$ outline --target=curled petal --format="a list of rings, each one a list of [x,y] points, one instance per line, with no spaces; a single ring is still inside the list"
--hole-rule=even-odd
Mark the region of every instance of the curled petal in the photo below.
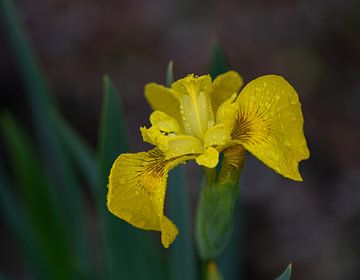
[[[172,243],[178,234],[178,230],[174,224],[164,215],[164,204],[167,182],[168,172],[177,165],[184,162],[191,157],[181,157],[171,160],[166,160],[164,154],[156,148],[147,152],[142,152],[134,154],[121,154],[114,163],[109,176],[109,187],[107,197],[107,205],[109,210],[116,216],[141,229],[161,231],[163,246],[167,247]]]
[[[215,168],[219,160],[219,153],[216,149],[212,147],[209,147],[204,151],[205,152],[196,158],[196,162],[200,165],[210,168]]]
[[[234,114],[238,109],[238,105],[233,102],[237,99],[237,94],[234,93],[218,107],[218,109],[216,113],[216,123],[219,124],[224,124],[230,122],[232,122]]]
[[[161,111],[154,111],[150,116],[150,121],[153,126],[157,126],[161,131],[168,133],[178,133],[180,132],[180,128],[179,124],[176,119],[165,113]]]
[[[175,119],[181,124],[180,105],[178,99],[174,95],[171,89],[165,87],[161,85],[154,83],[150,83],[145,86],[145,96],[152,109],[161,111],[167,114]]]
[[[223,124],[219,124],[212,127],[205,133],[204,140],[204,147],[206,148],[212,146],[225,146],[229,143],[230,139],[230,134],[226,129],[226,128]]]
[[[280,174],[293,180],[302,181],[298,168],[299,161],[309,158],[309,153],[303,131],[303,118],[301,110],[301,105],[297,94],[293,87],[282,77],[274,75],[266,75],[258,78],[249,83],[241,92],[236,102],[238,105],[238,109],[234,116],[231,135],[232,139],[241,144],[255,156],[271,168]]]
[[[202,142],[198,139],[192,136],[186,135],[164,134],[157,126],[153,126],[149,128],[142,127],[140,128],[143,138],[143,140],[157,147],[164,154],[166,159],[169,159],[185,155],[194,154],[201,154],[204,150]]]

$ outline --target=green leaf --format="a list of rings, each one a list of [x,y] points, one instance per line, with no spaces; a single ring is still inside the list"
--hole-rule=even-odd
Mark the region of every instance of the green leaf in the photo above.
[[[219,75],[229,70],[229,65],[228,60],[225,54],[218,41],[216,41],[213,46],[212,50],[210,66],[210,74],[213,79],[217,77]]]
[[[170,61],[168,64],[167,70],[166,72],[166,76],[165,85],[168,87],[172,86],[171,85],[174,81],[173,65],[173,61]]]
[[[32,231],[27,219],[25,217],[25,212],[21,203],[15,199],[13,192],[11,190],[14,188],[10,184],[1,164],[4,160],[0,159],[0,212],[7,226],[16,239],[21,250],[26,257],[29,263],[29,267],[35,279],[51,279],[51,274],[49,268],[46,264],[45,255],[39,254],[38,250],[39,246],[38,241],[35,237],[35,235]]]
[[[60,216],[60,207],[55,198],[55,194],[51,192],[47,181],[39,160],[35,154],[27,136],[20,127],[10,115],[3,115],[0,121],[2,132],[7,145],[12,165],[13,174],[18,181],[21,188],[21,194],[26,207],[27,219],[30,222],[33,229],[39,242],[39,254],[46,256],[47,266],[50,267],[53,274],[53,278],[62,279],[70,277],[72,274],[71,261],[69,253],[69,246],[67,240],[64,226],[65,222]]]
[[[114,161],[119,154],[129,150],[129,138],[125,121],[123,105],[118,97],[117,92],[112,82],[108,76],[104,76],[103,81],[104,98],[103,105],[101,112],[101,116],[99,133],[99,160],[101,179],[102,182],[107,183],[107,177]],[[106,193],[106,189],[102,188],[103,193]]]
[[[233,230],[229,241],[229,245],[225,247],[224,252],[220,256],[218,260],[218,266],[224,277],[224,279],[243,279],[243,273],[242,275],[243,267],[243,247],[244,249],[243,242],[243,208],[242,201],[238,199],[236,207],[233,221]]]
[[[53,187],[55,192],[57,192],[56,198],[62,206],[63,211],[67,218],[66,228],[69,236],[72,241],[73,262],[77,267],[81,274],[87,277],[91,277],[94,275],[89,244],[85,222],[85,216],[83,203],[78,180],[70,167],[69,158],[60,142],[58,133],[56,129],[56,121],[57,109],[49,88],[50,88],[39,67],[36,59],[30,47],[23,30],[13,2],[10,0],[0,0],[0,15],[3,20],[16,56],[19,70],[22,74],[27,96],[27,101],[30,107],[37,135],[38,145],[41,150],[42,159],[47,172],[51,181],[49,187]]]
[[[165,265],[159,249],[152,241],[150,232],[137,229],[129,225],[116,217],[109,212],[106,205],[107,179],[111,167],[113,162],[120,153],[128,151],[128,136],[125,123],[123,108],[118,97],[117,91],[109,78],[105,75],[104,80],[104,98],[101,116],[99,142],[99,169],[101,181],[98,187],[99,188],[98,207],[100,222],[102,230],[102,241],[105,253],[105,259],[106,279],[164,279],[165,275]]]
[[[85,141],[60,115],[55,123],[60,136],[63,143],[76,166],[79,168],[89,186],[92,188],[94,195],[97,194],[97,186],[99,181],[98,174],[98,170],[94,153]]]
[[[176,280],[187,279],[197,279],[198,272],[196,268],[196,261],[190,219],[190,206],[188,200],[187,187],[185,175],[185,168],[182,166],[178,166],[175,170],[171,171],[169,177],[169,181],[167,191],[169,212],[169,216],[175,223],[179,229],[179,234],[174,242],[169,249],[169,265],[170,279]]]
[[[289,280],[291,279],[292,269],[292,264],[290,263],[286,269],[280,276],[275,279],[276,280]]]

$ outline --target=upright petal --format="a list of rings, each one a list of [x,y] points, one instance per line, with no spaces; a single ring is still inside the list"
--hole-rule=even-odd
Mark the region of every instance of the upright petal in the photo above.
[[[231,135],[232,139],[241,144],[255,156],[277,172],[284,176],[294,180],[301,181],[302,179],[298,169],[298,165],[300,161],[309,157],[309,153],[303,131],[303,118],[301,110],[301,105],[297,94],[293,87],[282,77],[274,75],[266,75],[258,78],[249,83],[242,91],[237,99],[238,109],[234,117],[233,125]]]
[[[209,91],[212,87],[211,78],[209,75],[205,75],[198,77],[194,75],[188,75],[188,76],[173,83],[172,88],[180,103],[180,112],[181,114],[183,127],[186,134],[194,136],[200,139],[202,139],[207,129],[215,124],[214,116],[209,95]]]
[[[161,111],[169,115],[177,120],[180,125],[181,123],[180,104],[176,97],[173,95],[172,90],[161,85],[154,83],[150,83],[145,86],[145,96],[152,109]]]
[[[107,198],[107,205],[109,210],[116,216],[141,229],[161,231],[163,246],[167,248],[174,240],[179,231],[174,224],[164,215],[164,204],[167,182],[168,172],[177,165],[186,161],[190,157],[182,157],[171,160],[165,160],[164,154],[157,149],[154,149],[147,152],[142,152],[134,154],[121,154],[114,163],[109,176],[109,186]]]
[[[226,100],[231,97],[232,94],[237,93],[238,93],[243,83],[243,79],[241,77],[237,72],[233,71],[229,71],[216,77],[214,81],[213,82],[213,88],[210,94],[212,104],[212,108],[214,112],[216,112],[219,106]]]

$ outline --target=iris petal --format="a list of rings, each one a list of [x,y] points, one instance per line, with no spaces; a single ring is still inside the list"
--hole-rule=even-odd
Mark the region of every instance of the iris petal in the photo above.
[[[166,160],[164,155],[160,150],[156,148],[147,152],[142,152],[134,154],[121,154],[114,163],[109,176],[109,188],[107,198],[108,209],[116,216],[141,229],[161,231],[162,235],[162,244],[167,248],[174,240],[178,234],[178,230],[174,224],[164,215],[164,205],[168,172],[177,165],[191,158],[186,156],[170,160]]]
[[[309,158],[309,153],[303,131],[303,118],[298,95],[294,89],[284,78],[274,75],[266,75],[258,78],[249,83],[241,92],[236,102],[238,105],[238,109],[233,117],[233,125],[231,135],[232,139],[242,145],[255,156],[271,168],[280,174],[293,180],[302,181],[298,168],[299,161]]]

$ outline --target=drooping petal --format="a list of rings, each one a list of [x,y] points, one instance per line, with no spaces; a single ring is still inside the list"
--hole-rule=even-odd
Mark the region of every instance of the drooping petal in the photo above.
[[[180,103],[174,95],[171,89],[165,87],[161,85],[154,83],[150,83],[145,86],[145,96],[152,109],[161,111],[169,115],[177,120],[179,124],[181,124]]]
[[[233,71],[229,71],[216,77],[214,81],[213,82],[213,88],[210,94],[212,105],[213,111],[216,112],[219,106],[233,94],[238,93],[243,83],[243,79],[241,77],[237,72]]]
[[[238,110],[234,116],[233,125],[231,135],[232,139],[241,144],[249,151],[268,166],[280,174],[293,180],[302,181],[298,168],[299,161],[309,158],[309,153],[303,131],[303,118],[301,110],[301,105],[297,94],[293,87],[282,77],[274,75],[266,75],[258,78],[249,83],[241,92],[236,102],[238,105]]]
[[[209,91],[212,88],[211,77],[208,75],[197,77],[193,75],[188,75],[188,76],[173,83],[172,88],[180,103],[180,112],[181,114],[183,127],[186,134],[194,136],[201,139],[208,128],[214,125],[215,121],[210,99],[209,95]]]
[[[142,152],[134,154],[121,154],[114,163],[109,176],[109,187],[107,197],[107,205],[109,210],[116,216],[141,229],[161,231],[162,240],[163,246],[167,248],[174,240],[178,234],[178,230],[174,224],[164,215],[164,205],[167,182],[168,172],[177,165],[184,162],[191,157],[181,157],[171,160],[165,160],[164,154],[156,148],[147,152]]]

